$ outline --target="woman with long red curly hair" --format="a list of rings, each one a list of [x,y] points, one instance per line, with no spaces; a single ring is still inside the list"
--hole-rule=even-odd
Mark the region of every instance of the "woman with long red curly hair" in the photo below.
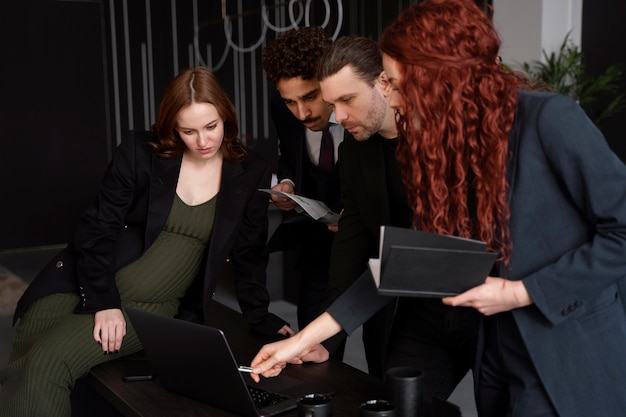
[[[487,242],[491,250],[499,250],[507,260],[509,253],[507,187],[505,176],[508,133],[513,122],[516,102],[516,80],[510,72],[501,71],[498,59],[499,39],[494,29],[486,24],[486,19],[479,10],[480,21],[473,13],[458,17],[442,15],[437,18],[443,23],[434,25],[426,7],[407,9],[393,26],[386,30],[380,45],[390,63],[389,56],[401,63],[403,82],[395,81],[402,97],[402,105],[389,103],[398,108],[398,127],[401,140],[398,146],[397,157],[403,166],[403,179],[406,185],[414,215],[414,226],[419,229],[443,234],[477,238]],[[455,4],[445,4],[440,7],[455,8]],[[433,24],[433,31],[426,30],[428,24]],[[446,19],[458,19],[458,22],[446,22]]]
[[[414,224],[418,229],[481,239],[502,256],[497,277],[488,277],[485,283],[460,295],[443,299],[445,304],[474,308],[484,314],[476,378],[477,405],[480,416],[555,416],[626,415],[626,388],[618,382],[626,373],[626,361],[621,353],[626,342],[626,325],[617,287],[626,267],[623,254],[626,244],[626,170],[576,103],[555,93],[518,91],[515,76],[501,68],[498,53],[500,41],[487,16],[469,0],[431,0],[409,8],[385,31],[381,43],[385,70],[394,89],[389,104],[396,109],[400,139],[397,156],[403,166],[403,174],[414,216]]]
[[[393,89],[388,103],[397,111],[399,138],[397,157],[401,161],[415,228],[440,233],[481,239],[501,255],[496,270],[484,283],[456,296],[442,299],[446,305],[476,308],[482,315],[475,379],[477,409],[480,417],[581,416],[626,416],[626,386],[622,383],[626,370],[626,318],[618,287],[626,272],[626,167],[608,147],[603,136],[574,101],[555,93],[518,90],[516,76],[503,70],[498,55],[500,40],[488,16],[470,0],[424,0],[409,7],[384,31],[381,42],[385,71]],[[376,297],[362,290],[358,298],[350,288],[326,312],[291,339],[263,347],[252,363],[255,375],[275,376],[290,361],[319,359],[318,342],[341,330],[375,304]]]

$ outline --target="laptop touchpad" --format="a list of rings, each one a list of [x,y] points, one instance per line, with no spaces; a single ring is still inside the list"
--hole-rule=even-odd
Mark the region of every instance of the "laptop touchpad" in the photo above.
[[[264,389],[268,391],[281,393],[292,389],[298,386],[303,384],[304,382],[298,379],[285,375],[278,375],[280,376],[269,378],[263,378],[263,376],[258,384],[253,381],[246,381],[247,385],[258,387]]]

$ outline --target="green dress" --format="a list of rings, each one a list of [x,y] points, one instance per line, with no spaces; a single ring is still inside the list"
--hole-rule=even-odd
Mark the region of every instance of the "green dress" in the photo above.
[[[120,352],[104,355],[101,348],[93,338],[94,314],[74,314],[73,310],[80,301],[79,295],[74,293],[61,293],[45,297],[35,302],[24,314],[17,328],[8,366],[0,372],[0,417],[38,417],[71,416],[70,393],[76,380],[88,373],[91,368],[97,365],[141,350],[141,345],[127,317],[127,331]],[[190,207],[176,196],[164,228],[153,244],[140,258],[117,272],[116,281],[123,308],[130,306],[168,316],[174,316],[187,289],[198,275],[206,252],[214,221],[217,196],[202,204]]]

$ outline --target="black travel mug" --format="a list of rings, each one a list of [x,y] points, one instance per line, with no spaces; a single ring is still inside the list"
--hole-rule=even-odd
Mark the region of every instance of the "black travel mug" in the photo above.
[[[369,400],[361,404],[359,408],[359,417],[397,417],[396,408],[394,404],[388,401],[379,399],[375,399],[373,400]]]
[[[333,409],[332,397],[322,394],[307,394],[299,398],[297,405],[298,417],[332,417],[332,407]]]
[[[385,383],[389,398],[396,406],[396,417],[423,417],[422,380],[422,372],[415,368],[403,366],[405,367],[396,367],[388,369],[385,376]]]

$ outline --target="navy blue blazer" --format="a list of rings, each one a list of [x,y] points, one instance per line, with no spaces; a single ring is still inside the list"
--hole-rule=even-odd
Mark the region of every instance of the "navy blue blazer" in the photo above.
[[[623,353],[626,345],[626,318],[616,286],[626,275],[626,167],[611,150],[602,135],[577,104],[568,98],[556,94],[520,91],[515,121],[510,137],[510,151],[512,158],[509,165],[512,253],[508,277],[513,280],[521,279],[534,302],[530,307],[513,310],[513,315],[535,366],[550,398],[560,416],[611,416],[626,415],[626,357]]]
[[[115,282],[116,271],[141,256],[151,245],[164,227],[173,202],[183,154],[170,158],[158,157],[149,143],[157,140],[153,132],[132,132],[117,149],[107,169],[96,199],[83,215],[73,242],[47,265],[31,284],[18,304],[14,318],[18,319],[33,301],[48,294],[63,292],[78,292],[82,297],[82,302],[75,310],[79,313],[93,313],[99,310],[122,307]],[[187,317],[195,315],[200,322],[208,308],[219,278],[227,262],[231,265],[236,284],[239,303],[248,321],[257,331],[274,335],[286,322],[268,312],[269,296],[266,287],[267,256],[264,252],[268,226],[267,211],[268,199],[258,188],[269,188],[271,176],[270,166],[249,150],[247,158],[242,163],[224,160],[213,229],[200,276],[187,294],[181,306]]]
[[[623,352],[626,345],[626,316],[618,288],[626,274],[626,167],[609,148],[601,133],[586,116],[580,107],[569,98],[551,93],[520,91],[514,124],[509,137],[511,158],[508,167],[509,194],[512,255],[507,276],[513,280],[522,280],[535,304],[511,312],[550,400],[561,417],[626,416],[626,357]],[[326,310],[350,333],[390,299],[378,296],[370,275],[367,271]],[[485,347],[481,339],[477,353],[480,360]]]

